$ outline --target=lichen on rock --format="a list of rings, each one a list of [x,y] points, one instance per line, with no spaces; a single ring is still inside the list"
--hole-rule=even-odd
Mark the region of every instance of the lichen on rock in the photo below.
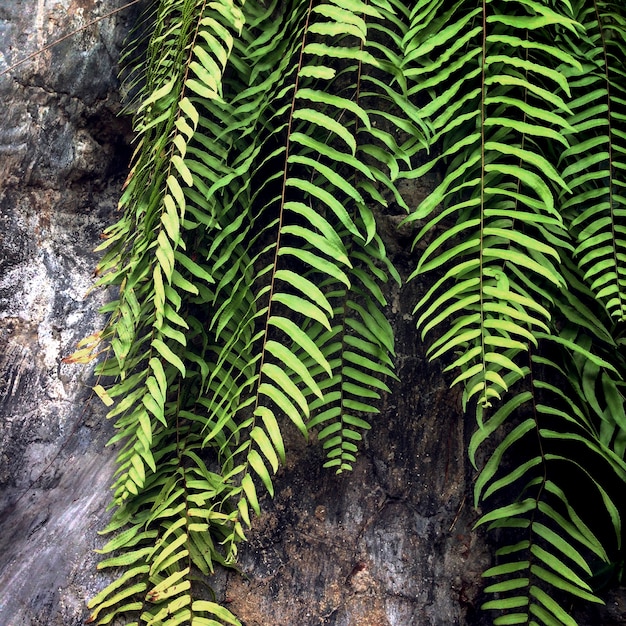
[[[102,324],[97,312],[106,294],[85,297],[93,282],[95,258],[92,252],[104,227],[111,221],[128,160],[129,121],[119,116],[117,58],[132,15],[121,13],[78,32],[64,43],[1,75],[0,84],[4,120],[0,127],[0,406],[0,623],[13,626],[81,624],[86,616],[85,600],[105,583],[95,576],[97,533],[105,518],[114,453],[103,447],[111,433],[97,400],[89,403],[91,369],[61,362],[81,338]],[[95,17],[122,5],[116,1],[87,0],[75,3],[41,0],[34,2],[13,1],[0,7],[0,71],[58,38],[80,28]]]

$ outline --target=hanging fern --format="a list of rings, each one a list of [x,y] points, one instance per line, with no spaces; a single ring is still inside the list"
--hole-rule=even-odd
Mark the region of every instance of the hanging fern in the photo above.
[[[422,108],[433,130],[431,141],[440,148],[433,158],[406,176],[414,178],[442,165],[443,180],[406,221],[421,221],[415,244],[442,223],[450,226],[435,238],[418,260],[413,277],[436,270],[439,276],[416,308],[423,337],[438,331],[428,350],[432,358],[451,355],[450,369],[458,371],[453,384],[462,383],[466,410],[476,410],[478,428],[468,449],[475,464],[479,447],[494,438],[497,443],[480,472],[475,485],[475,506],[491,505],[476,525],[488,524],[506,542],[496,553],[499,563],[485,572],[488,593],[496,596],[482,607],[497,611],[494,624],[575,624],[560,596],[574,596],[590,602],[600,602],[590,585],[592,560],[611,561],[606,549],[620,550],[621,531],[618,490],[607,491],[598,475],[626,479],[623,457],[623,360],[618,351],[619,330],[605,313],[623,321],[620,248],[619,150],[610,133],[616,132],[619,103],[608,94],[619,90],[611,76],[609,44],[621,40],[623,19],[596,4],[592,7],[514,0],[502,3],[417,3],[412,31],[420,66],[405,73],[419,79],[412,92],[424,102]],[[600,539],[584,520],[589,514],[572,504],[571,475],[588,486],[615,535]],[[590,107],[589,87],[593,80],[603,80],[593,97],[603,98],[601,105]],[[606,313],[597,311],[597,298],[606,302]],[[600,23],[612,34],[597,32]]]
[[[624,21],[618,17],[621,6],[614,2],[601,2],[587,3],[577,2],[574,8],[576,18],[585,26],[585,36],[575,41],[566,41],[585,68],[584,73],[569,76],[573,91],[570,105],[573,115],[570,121],[572,129],[567,135],[572,146],[559,157],[563,173],[573,192],[570,197],[562,198],[562,213],[576,246],[574,255],[580,268],[584,273],[583,279],[612,316],[623,321],[626,316],[624,294],[626,285],[624,259],[626,244],[624,236],[625,200],[623,195],[624,147],[625,136],[623,130],[626,99],[623,69],[620,65],[626,51],[624,37]]]
[[[429,338],[429,357],[444,360],[463,390],[464,409],[478,421],[469,451],[473,463],[486,454],[475,484],[475,505],[484,509],[477,525],[490,525],[501,542],[496,564],[485,573],[495,624],[574,624],[566,598],[600,601],[592,585],[595,559],[609,563],[621,546],[619,494],[605,479],[626,482],[623,331],[626,289],[623,180],[625,12],[621,4],[596,0],[554,2],[547,0],[289,0],[160,0],[148,15],[150,37],[127,48],[137,145],[120,204],[124,216],[106,231],[98,285],[118,288],[118,298],[105,307],[110,319],[97,339],[111,350],[98,372],[115,380],[103,396],[118,431],[110,443],[120,443],[111,522],[100,568],[123,568],[122,573],[90,602],[92,623],[106,624],[121,616],[130,624],[239,624],[237,618],[207,596],[197,579],[212,573],[216,564],[232,566],[263,492],[274,494],[273,476],[286,457],[282,433],[287,418],[307,437],[314,431],[326,454],[326,466],[340,473],[352,469],[363,433],[374,425],[380,399],[393,375],[394,337],[385,313],[385,282],[400,280],[377,231],[376,216],[392,202],[407,211],[406,223],[416,226],[415,245],[428,240],[410,279],[432,274],[427,292],[415,307],[422,339]],[[563,478],[569,471],[588,485],[615,536],[600,538]],[[396,185],[438,171],[442,180],[419,207],[407,206]]]

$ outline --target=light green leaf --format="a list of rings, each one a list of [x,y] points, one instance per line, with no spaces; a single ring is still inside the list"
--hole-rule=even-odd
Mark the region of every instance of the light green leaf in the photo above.
[[[256,514],[260,516],[261,512],[257,496],[256,489],[252,480],[250,474],[245,474],[242,480],[241,485],[243,489],[246,496],[247,500],[252,508]]]
[[[297,375],[301,377],[304,383],[317,397],[322,398],[322,393],[318,385],[313,378],[305,364],[301,360],[295,356],[293,352],[285,346],[273,340],[269,340],[265,346],[266,350],[285,365],[289,369],[293,370]]]
[[[262,383],[259,387],[258,392],[260,395],[264,395],[271,399],[298,428],[305,438],[308,436],[308,430],[300,412],[294,405],[284,392],[276,387],[267,383]]]
[[[195,600],[192,605],[192,610],[195,612],[206,612],[211,614],[223,621],[234,626],[241,626],[241,622],[229,611],[224,607],[214,602],[203,600]]]
[[[582,589],[557,575],[537,565],[531,565],[530,571],[541,579],[557,588],[593,603],[603,604],[602,600],[592,593],[582,590]]]
[[[319,111],[312,109],[298,109],[294,113],[292,118],[307,121],[327,130],[343,140],[350,149],[353,156],[356,152],[356,141],[353,135],[341,124],[329,116]]]
[[[268,323],[282,330],[290,339],[296,343],[317,363],[331,376],[332,372],[330,365],[316,344],[309,338],[305,332],[301,329],[292,321],[286,318],[277,316],[273,316],[269,319]]]
[[[264,362],[261,371],[261,376],[270,380],[279,387],[297,403],[302,413],[305,417],[309,417],[309,409],[307,400],[302,392],[285,371],[284,369],[272,363]]]
[[[254,448],[248,452],[247,459],[250,465],[261,479],[271,497],[274,497],[274,490],[272,480],[263,460],[259,454]]]
[[[257,444],[262,452],[270,463],[275,474],[278,469],[279,463],[277,455],[272,442],[264,430],[257,426],[251,431],[250,436]]]
[[[152,342],[152,346],[156,349],[163,358],[178,369],[184,378],[186,374],[186,370],[185,366],[182,361],[162,340],[158,339],[154,339]]]

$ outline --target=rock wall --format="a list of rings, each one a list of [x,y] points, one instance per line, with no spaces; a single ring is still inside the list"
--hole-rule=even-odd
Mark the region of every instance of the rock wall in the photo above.
[[[107,582],[96,571],[93,549],[102,543],[95,531],[103,526],[115,451],[103,448],[111,432],[97,400],[90,402],[90,369],[60,362],[80,339],[98,327],[98,297],[83,299],[92,282],[93,249],[105,224],[111,221],[128,158],[128,121],[118,116],[116,65],[121,42],[134,13],[128,10],[89,27],[0,78],[6,121],[0,132],[0,488],[0,625],[77,625],[86,618],[85,601]],[[292,461],[278,479],[278,496],[250,533],[250,545],[241,547],[244,576],[223,573],[216,581],[218,591],[247,625],[421,626],[465,623],[475,600],[484,551],[468,531],[473,515],[466,498],[468,469],[463,448],[466,434],[444,383],[416,352],[408,300],[396,293],[392,311],[399,336],[399,372],[405,382],[394,389],[352,475],[339,477],[323,470],[320,448],[292,436]],[[121,4],[116,0],[23,0],[0,10],[0,72],[27,54]],[[400,252],[392,220],[387,226],[390,243]]]
[[[0,126],[0,623],[7,626],[80,624],[85,616],[85,599],[104,584],[95,574],[96,531],[103,524],[115,452],[104,448],[110,432],[98,400],[90,402],[90,368],[63,364],[60,360],[73,351],[78,340],[99,327],[97,311],[102,295],[86,299],[96,258],[91,254],[105,225],[111,220],[128,161],[129,122],[118,116],[116,65],[122,40],[133,14],[128,10],[89,27],[0,77],[0,97],[3,120]],[[27,55],[122,4],[116,0],[19,0],[0,4],[0,73]]]
[[[103,446],[112,432],[98,400],[90,400],[91,372],[87,367],[61,363],[79,340],[100,326],[97,309],[105,295],[84,298],[92,283],[93,250],[104,226],[112,221],[129,154],[129,122],[119,115],[116,65],[122,40],[137,12],[132,7],[85,29],[0,77],[4,119],[0,127],[0,625],[75,626],[88,616],[84,603],[107,582],[96,570],[97,529],[104,527],[115,452]],[[390,311],[398,341],[398,372],[403,382],[395,384],[366,442],[353,474],[338,477],[324,470],[320,448],[291,434],[289,465],[278,473],[276,500],[264,502],[264,513],[249,533],[249,543],[241,547],[241,573],[221,572],[215,580],[217,595],[249,626],[442,626],[489,623],[477,608],[480,601],[480,573],[490,559],[481,536],[469,532],[475,519],[470,496],[472,472],[465,453],[469,433],[459,412],[458,398],[451,394],[436,365],[428,365],[416,340],[410,308],[422,286],[413,283],[407,291],[390,293]],[[28,54],[122,5],[122,0],[15,0],[0,5],[0,73]],[[409,249],[390,216],[380,225],[399,267],[406,276],[412,269],[402,250]],[[416,200],[424,190],[411,188]]]

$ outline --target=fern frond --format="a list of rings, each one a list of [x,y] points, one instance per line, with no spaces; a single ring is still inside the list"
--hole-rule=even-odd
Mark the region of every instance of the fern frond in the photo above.
[[[626,52],[626,31],[616,3],[599,1],[590,3],[578,2],[574,4],[574,14],[585,27],[586,36],[574,42],[566,40],[584,67],[584,72],[571,74],[570,80],[573,90],[570,106],[572,111],[570,141],[572,146],[562,154],[563,174],[574,194],[563,198],[562,210],[577,244],[575,254],[587,284],[617,320],[624,320],[626,313],[625,234],[623,225],[626,214],[623,190],[625,141],[623,130],[625,97],[623,59]]]
[[[555,59],[568,66],[580,67],[576,60],[549,43],[552,24],[577,32],[574,21],[538,3],[509,2],[501,6],[489,2],[470,10],[460,1],[443,10],[443,3],[421,3],[416,6],[410,40],[405,41],[411,65],[404,73],[417,83],[408,91],[414,98],[427,98],[422,110],[433,130],[431,143],[440,145],[440,153],[408,176],[418,177],[445,163],[446,172],[440,184],[405,221],[423,223],[414,243],[449,219],[457,222],[433,238],[421,256],[412,277],[449,267],[446,273],[417,305],[422,336],[451,321],[454,329],[436,342],[435,356],[461,351],[448,368],[462,370],[453,383],[463,383],[465,403],[475,396],[485,407],[507,390],[505,374],[521,371],[515,360],[518,353],[527,349],[535,330],[546,329],[550,316],[543,297],[537,298],[536,286],[546,283],[562,287],[565,283],[559,269],[560,255],[554,244],[568,239],[554,201],[560,190],[567,191],[567,183],[547,159],[544,138],[555,138],[568,123],[561,111],[569,110],[560,93],[566,96],[570,88],[560,72],[551,68]],[[519,37],[509,35],[506,26],[516,19],[525,32]],[[446,103],[461,90],[465,94],[450,107]],[[434,211],[441,202],[443,210]]]
[[[601,356],[607,345],[615,345],[610,325],[594,316],[568,263],[577,254],[584,272],[610,271],[607,252],[593,234],[611,231],[610,219],[592,220],[598,210],[606,211],[604,179],[595,172],[605,163],[600,142],[586,141],[586,133],[603,134],[606,128],[590,105],[588,66],[599,54],[581,55],[587,40],[580,13],[548,2],[523,1],[477,5],[423,1],[415,6],[410,36],[405,39],[409,93],[419,100],[432,132],[429,139],[436,152],[423,165],[404,175],[411,180],[442,167],[441,182],[404,222],[418,225],[414,247],[427,240],[412,277],[431,272],[436,278],[415,309],[422,336],[435,334],[428,351],[430,358],[448,357],[448,367],[464,387],[464,407],[476,396],[478,428],[468,448],[473,463],[483,443],[495,439],[494,448],[483,465],[475,485],[475,505],[492,505],[479,521],[513,540],[498,551],[500,563],[484,574],[497,579],[485,590],[496,595],[483,608],[498,611],[493,623],[575,624],[560,596],[565,593],[593,602],[599,602],[590,585],[593,558],[609,561],[608,550],[619,544],[621,529],[616,493],[605,491],[594,462],[620,482],[624,479],[622,459],[621,429],[607,412],[615,411],[619,421],[623,408],[616,358]],[[580,507],[560,485],[562,466],[569,463],[589,487],[614,532],[614,540],[597,536],[584,522]],[[606,383],[612,407],[596,405],[602,378]],[[582,446],[595,461],[574,461],[573,447]],[[492,400],[510,393],[489,417]],[[600,347],[585,339],[585,329],[600,339]],[[571,241],[586,229],[587,243]],[[569,323],[565,325],[557,312],[565,310]],[[514,503],[505,497],[512,492],[520,495]],[[609,82],[599,71],[597,81]],[[615,144],[608,136],[602,145]],[[575,91],[580,84],[580,103]]]
[[[544,379],[576,380],[564,372],[569,358],[563,366],[542,357],[533,357],[532,366],[534,387],[517,395],[505,404],[487,421],[482,420],[479,430],[474,434],[470,448],[473,459],[477,449],[497,431],[512,422],[507,435],[492,453],[480,473],[475,488],[475,500],[477,505],[506,490],[519,492],[519,498],[514,504],[504,504],[492,509],[479,520],[478,525],[488,523],[491,530],[497,530],[513,542],[497,549],[498,564],[485,572],[484,576],[495,580],[484,589],[496,597],[483,605],[483,609],[499,611],[500,616],[493,623],[523,623],[533,619],[540,624],[576,624],[560,597],[567,594],[592,602],[601,602],[590,585],[595,560],[610,561],[606,547],[620,545],[621,527],[615,494],[609,494],[594,476],[599,463],[611,468],[622,481],[625,475],[622,467],[591,425],[581,394],[564,391],[559,387],[546,383]],[[567,472],[576,472],[582,481],[587,481],[596,494],[587,494],[586,498],[597,498],[608,515],[604,523],[615,529],[612,541],[604,535],[601,540],[584,520],[597,521],[597,517],[589,515],[588,507],[580,508],[571,500],[579,494],[567,493],[558,484]],[[595,461],[586,460],[586,467],[572,460],[568,454],[555,453],[550,450],[564,450],[574,438],[594,453]],[[526,462],[516,465],[512,471],[503,471],[502,457],[515,446],[524,451]]]
[[[188,621],[197,613],[198,618],[209,615],[228,624],[239,624],[231,613],[218,605],[205,606],[195,598],[191,586],[191,561],[205,574],[213,572],[213,560],[224,565],[228,564],[212,541],[212,537],[220,538],[229,532],[233,519],[216,512],[213,506],[204,506],[219,499],[225,488],[220,476],[209,472],[201,459],[191,448],[179,456],[168,454],[161,464],[174,470],[169,476],[162,471],[148,478],[142,499],[132,502],[123,510],[123,516],[115,515],[105,533],[116,531],[122,522],[127,528],[105,545],[100,552],[106,554],[123,549],[121,554],[102,561],[98,568],[133,566],[90,601],[89,606],[94,609],[89,622],[107,624],[119,613],[130,615],[136,610],[140,620],[146,623],[173,624]],[[120,605],[121,600],[133,598],[133,603]]]
[[[311,402],[312,419],[307,424],[309,430],[315,429],[327,456],[325,467],[336,468],[337,473],[351,469],[356,459],[357,445],[362,439],[362,433],[370,429],[370,416],[379,413],[376,403],[381,397],[381,392],[390,392],[383,378],[387,377],[396,378],[393,369],[394,341],[391,327],[379,308],[387,303],[377,282],[387,282],[386,270],[395,275],[386,257],[382,242],[377,235],[373,241],[352,252],[352,282],[350,290],[340,285],[330,294],[335,305],[332,330],[317,329],[333,368],[333,377],[323,384],[324,395]]]
[[[291,28],[298,23],[300,36],[273,40],[276,50],[263,38],[263,57],[253,48],[236,52],[249,65],[243,74],[260,79],[251,87],[239,87],[231,105],[221,104],[215,112],[215,121],[226,112],[231,123],[220,134],[231,146],[245,140],[247,148],[239,153],[246,160],[227,166],[220,181],[204,192],[224,226],[209,249],[212,275],[217,277],[212,328],[217,332],[215,348],[216,366],[208,376],[205,396],[198,401],[208,409],[206,445],[227,427],[231,432],[218,449],[223,463],[241,482],[239,510],[247,518],[248,505],[259,512],[257,489],[248,476],[254,476],[272,493],[272,476],[284,454],[278,418],[285,414],[306,436],[310,412],[333,396],[338,384],[326,339],[315,329],[319,327],[332,333],[334,313],[329,294],[339,289],[361,319],[352,325],[378,324],[373,332],[377,336],[383,322],[385,347],[390,348],[390,330],[381,313],[372,314],[351,300],[349,294],[364,295],[353,283],[357,280],[366,287],[367,299],[375,298],[384,307],[384,298],[375,282],[387,278],[384,271],[373,267],[367,256],[373,254],[392,274],[375,230],[375,218],[366,206],[369,198],[385,203],[374,184],[392,184],[383,170],[372,165],[381,153],[376,144],[392,145],[389,134],[373,128],[369,118],[377,112],[363,109],[350,93],[358,92],[361,67],[381,65],[366,49],[343,45],[346,37],[362,43],[366,40],[362,15],[380,18],[378,9],[359,4],[357,16],[354,3],[311,6],[300,2],[298,10],[283,15]],[[360,418],[348,415],[345,448],[344,470],[354,457],[357,428],[367,424]],[[342,79],[355,71],[355,82],[346,86],[349,97],[330,93],[329,85],[341,74]],[[308,43],[308,36],[330,34],[334,43]],[[328,166],[339,160],[352,175],[347,177]],[[358,374],[362,359],[344,368],[353,377]],[[282,176],[260,177],[271,163]],[[351,259],[350,248],[368,246],[366,253]],[[255,241],[271,236],[274,242],[258,249]],[[361,134],[372,134],[371,142],[361,147]],[[242,300],[251,288],[258,291],[253,300]],[[268,64],[269,53],[277,57],[277,68]],[[276,148],[266,157],[266,144],[274,142]],[[354,390],[356,382],[346,381],[342,388]],[[394,170],[385,154],[382,167]],[[345,400],[355,412],[357,400]],[[288,64],[292,58],[300,59],[295,67]]]
[[[172,624],[212,616],[237,624],[235,618],[225,609],[211,610],[193,599],[190,580],[192,563],[206,574],[212,570],[212,561],[228,563],[229,555],[221,556],[218,543],[236,524],[234,517],[218,513],[207,521],[205,513],[196,519],[190,505],[215,499],[227,488],[223,479],[208,481],[193,474],[206,470],[199,458],[189,456],[198,439],[180,401],[187,389],[197,396],[199,383],[207,374],[188,342],[198,332],[198,324],[186,313],[189,305],[209,299],[215,281],[205,264],[187,246],[201,220],[215,228],[216,223],[192,205],[187,216],[188,201],[194,203],[192,170],[187,164],[187,150],[201,120],[194,92],[219,84],[235,35],[242,26],[242,13],[234,3],[163,2],[156,13],[155,30],[150,40],[144,97],[136,113],[135,129],[141,138],[120,205],[126,211],[102,247],[108,250],[100,267],[103,285],[120,285],[120,296],[104,334],[110,341],[115,357],[101,368],[101,374],[118,376],[118,383],[109,390],[109,397],[122,400],[109,412],[119,432],[109,443],[125,442],[118,455],[118,477],[114,486],[117,509],[109,530],[114,531],[123,523],[129,527],[105,547],[105,551],[120,550],[121,555],[103,562],[102,566],[137,564],[134,578],[117,580],[91,602],[92,620],[107,624],[119,613],[136,613],[139,620],[149,623]]]

